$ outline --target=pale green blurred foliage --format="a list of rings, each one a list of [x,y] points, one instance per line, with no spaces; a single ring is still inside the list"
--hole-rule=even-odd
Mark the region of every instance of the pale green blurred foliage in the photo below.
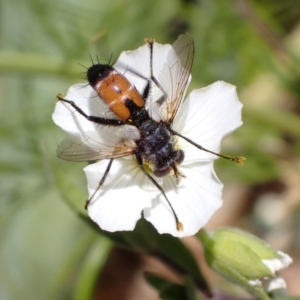
[[[193,37],[196,49],[190,89],[199,88],[218,80],[225,80],[237,86],[241,101],[245,103],[244,116],[244,126],[231,136],[223,149],[224,153],[247,156],[247,164],[242,168],[224,161],[217,162],[218,176],[226,183],[243,183],[250,184],[278,178],[281,170],[275,155],[257,145],[266,138],[271,138],[288,148],[289,158],[299,154],[300,122],[296,114],[276,110],[275,104],[264,100],[264,88],[269,82],[261,82],[262,90],[256,94],[249,88],[261,74],[271,74],[277,83],[274,89],[284,91],[299,101],[299,74],[295,64],[300,57],[291,57],[295,69],[290,68],[279,58],[277,49],[269,47],[268,43],[242,15],[239,1],[216,1],[206,0],[190,1],[168,0],[136,1],[132,0],[104,1],[88,0],[84,1],[2,0],[0,4],[0,72],[1,109],[0,129],[1,141],[0,164],[1,175],[0,182],[0,232],[0,299],[89,299],[95,278],[107,256],[111,242],[94,231],[78,218],[75,212],[84,213],[83,202],[87,196],[86,183],[82,169],[85,164],[65,162],[57,159],[55,153],[57,145],[64,136],[62,130],[54,125],[51,119],[57,94],[66,92],[69,86],[77,82],[84,82],[85,69],[78,64],[88,67],[91,63],[89,55],[105,63],[112,57],[116,59],[121,51],[134,49],[142,45],[145,37],[154,37],[159,43],[172,43],[181,32],[188,31]],[[276,18],[275,8],[281,9],[281,1],[275,1],[277,6],[268,5],[268,0],[265,4],[252,3],[259,14],[281,38],[289,32],[283,27],[284,19]],[[287,0],[285,13],[290,12],[292,20],[299,18],[299,2],[295,10]],[[292,145],[285,145],[284,134],[294,141]],[[257,100],[257,105],[248,109],[248,103]],[[265,105],[263,111],[259,110],[261,102]],[[278,115],[270,113],[275,109]]]

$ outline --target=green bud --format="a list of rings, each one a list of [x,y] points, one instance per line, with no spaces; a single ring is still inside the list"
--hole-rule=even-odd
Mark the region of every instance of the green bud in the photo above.
[[[199,236],[203,243],[205,251],[205,255],[208,263],[218,274],[226,278],[230,281],[242,286],[251,291],[251,286],[263,286],[269,290],[286,287],[283,279],[275,277],[275,272],[289,265],[293,261],[288,255],[274,249],[269,245],[263,241],[252,235],[243,231],[231,228],[222,228],[208,234],[202,231]],[[274,281],[265,282],[271,279]]]

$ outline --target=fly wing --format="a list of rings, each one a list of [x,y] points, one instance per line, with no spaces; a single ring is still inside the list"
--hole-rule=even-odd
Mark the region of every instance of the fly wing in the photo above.
[[[192,38],[189,34],[185,34],[179,36],[172,46],[168,54],[166,63],[164,64],[158,77],[158,81],[165,93],[165,97],[161,97],[156,103],[158,109],[155,113],[159,114],[161,119],[166,123],[171,124],[177,113],[181,105],[188,83],[191,78],[190,74],[193,62],[194,54],[194,44]],[[153,60],[157,60],[160,58],[155,56],[155,43],[153,48],[154,55]]]
[[[92,131],[84,132],[84,134],[70,134],[64,139],[58,147],[57,152],[58,157],[65,160],[78,162],[85,161],[90,161],[127,156],[133,154],[136,147],[135,139],[136,141],[139,137],[139,133],[136,127],[130,126],[124,126],[120,127],[104,127],[100,128],[101,132],[101,136],[98,131]]]

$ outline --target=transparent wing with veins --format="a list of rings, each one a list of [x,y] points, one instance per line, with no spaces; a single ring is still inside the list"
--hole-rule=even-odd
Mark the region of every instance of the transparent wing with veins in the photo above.
[[[189,33],[184,35],[180,35],[173,45],[168,53],[166,61],[162,62],[163,66],[158,76],[155,74],[156,66],[160,60],[160,53],[156,43],[153,44],[153,73],[164,92],[161,92],[161,96],[156,98],[149,107],[149,113],[154,116],[159,116],[161,120],[169,124],[171,124],[175,117],[181,105],[188,84],[191,79],[190,71],[192,67],[194,55],[194,43]],[[155,117],[158,122],[159,120]]]
[[[124,126],[120,127],[101,127],[101,137],[97,131],[88,131],[83,134],[71,134],[66,137],[57,148],[57,156],[62,159],[70,161],[92,161],[110,158],[114,158],[127,156],[133,154],[136,147],[135,141],[139,135],[139,133],[135,127],[131,126]]]

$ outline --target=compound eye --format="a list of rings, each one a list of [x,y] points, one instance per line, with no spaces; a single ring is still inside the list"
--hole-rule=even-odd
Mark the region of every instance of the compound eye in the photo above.
[[[153,172],[156,177],[163,177],[167,176],[170,172],[171,168],[168,166],[161,168],[154,171]]]
[[[177,154],[175,158],[176,163],[179,164],[180,164],[184,161],[185,155],[183,151],[183,150],[180,149]]]

